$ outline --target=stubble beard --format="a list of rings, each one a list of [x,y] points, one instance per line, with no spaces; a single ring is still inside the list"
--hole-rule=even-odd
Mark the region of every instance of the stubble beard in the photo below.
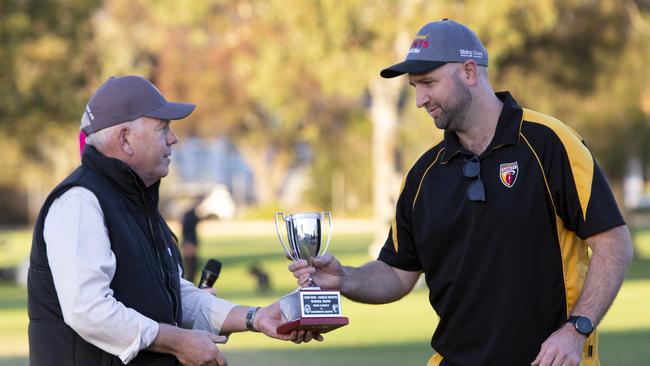
[[[451,95],[451,103],[443,108],[442,107],[443,112],[434,121],[436,127],[450,132],[463,131],[466,126],[467,115],[468,115],[472,101],[472,96],[468,88],[463,84],[458,75],[454,76],[454,86],[450,93]]]

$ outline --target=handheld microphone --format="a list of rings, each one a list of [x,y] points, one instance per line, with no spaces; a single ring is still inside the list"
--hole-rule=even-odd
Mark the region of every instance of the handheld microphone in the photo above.
[[[219,276],[221,270],[222,264],[221,262],[215,259],[210,259],[206,264],[201,274],[201,277],[199,283],[198,288],[202,289],[205,288],[211,288]]]

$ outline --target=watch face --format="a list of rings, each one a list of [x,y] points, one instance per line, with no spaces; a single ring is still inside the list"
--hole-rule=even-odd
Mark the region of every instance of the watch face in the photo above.
[[[575,324],[576,328],[579,332],[583,334],[587,334],[591,333],[593,329],[593,325],[589,318],[583,317],[579,317],[576,322]]]

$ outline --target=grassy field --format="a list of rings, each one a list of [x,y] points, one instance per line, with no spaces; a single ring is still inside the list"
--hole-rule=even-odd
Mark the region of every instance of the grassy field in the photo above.
[[[350,325],[326,335],[325,342],[299,345],[271,340],[259,334],[233,334],[228,344],[222,347],[231,365],[391,365],[424,365],[432,353],[428,343],[437,318],[428,304],[426,289],[419,288],[405,298],[393,304],[375,306],[359,304],[343,299],[343,312],[350,318]],[[219,258],[223,263],[223,270],[215,286],[219,296],[241,304],[265,305],[296,288],[293,278],[286,268],[288,262],[283,258],[277,238],[271,234],[267,236],[254,236],[248,235],[204,238],[200,252],[202,258]],[[601,358],[604,365],[647,365],[650,358],[650,313],[647,305],[650,301],[650,231],[639,231],[635,237],[638,253],[621,292],[612,308],[600,327]],[[27,339],[26,290],[11,284],[0,284],[0,366],[27,366]],[[334,235],[331,251],[346,264],[363,264],[367,259],[366,249],[371,235],[363,234]],[[22,231],[0,232],[0,266],[19,263],[29,251],[29,233]],[[256,294],[254,280],[246,268],[256,262],[270,273],[273,290],[269,295],[261,296]]]

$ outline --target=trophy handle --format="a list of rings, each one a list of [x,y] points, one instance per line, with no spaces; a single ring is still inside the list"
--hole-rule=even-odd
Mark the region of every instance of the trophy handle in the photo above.
[[[331,238],[332,226],[332,213],[330,212],[323,212],[323,215],[327,215],[329,220],[328,238],[327,241],[325,248],[322,254],[320,255],[324,255],[326,253],[330,243]]]
[[[287,248],[284,243],[280,232],[277,217],[278,219],[278,215],[282,215],[283,222],[284,220],[285,222],[284,213],[282,212],[276,212],[275,215],[275,219],[276,231],[279,239],[284,250],[288,257],[295,261],[297,261],[291,253]]]

